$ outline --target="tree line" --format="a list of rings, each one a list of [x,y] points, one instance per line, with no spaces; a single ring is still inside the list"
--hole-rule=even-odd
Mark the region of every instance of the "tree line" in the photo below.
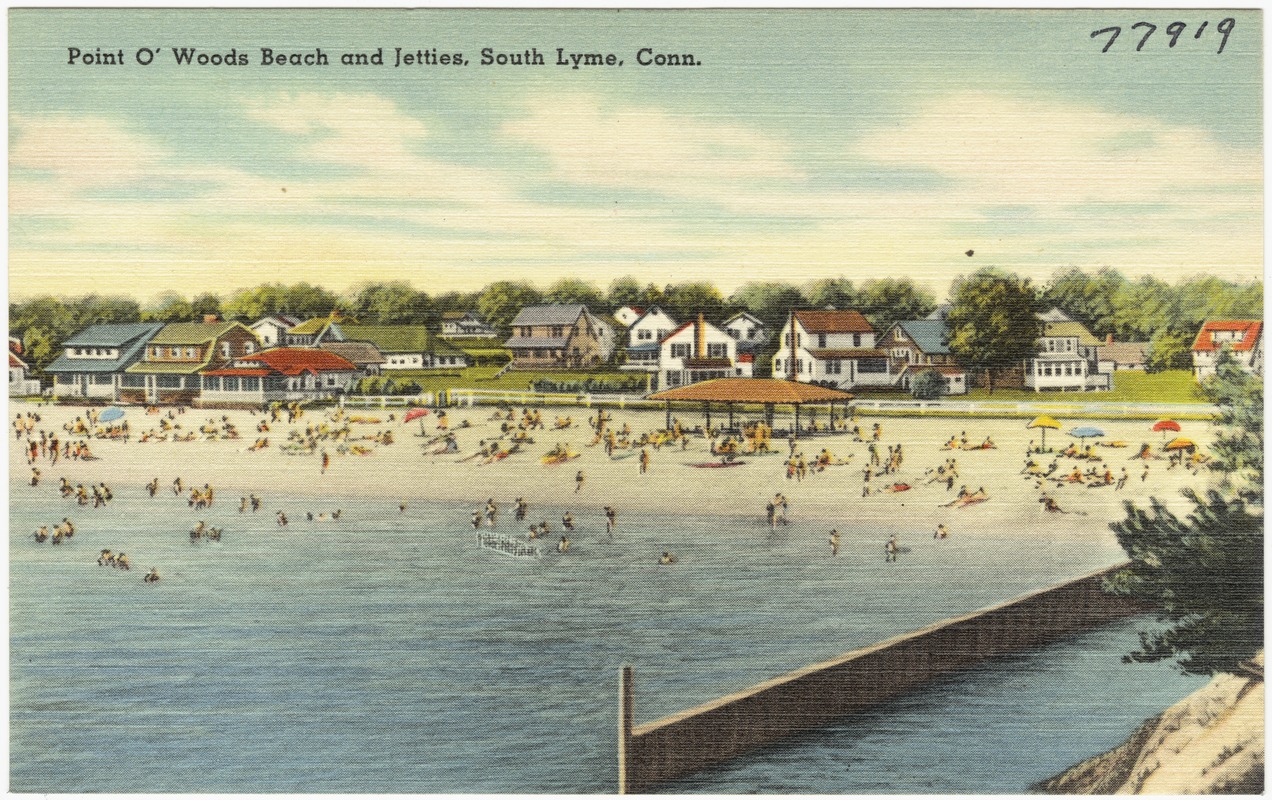
[[[222,295],[204,292],[191,298],[168,291],[144,305],[132,298],[94,294],[71,298],[48,295],[9,304],[10,332],[23,338],[28,360],[38,369],[53,361],[63,340],[91,324],[117,322],[167,322],[201,320],[206,314],[247,323],[276,312],[304,319],[337,311],[367,324],[421,324],[436,329],[447,311],[477,311],[503,336],[521,307],[541,303],[581,303],[604,315],[624,305],[659,306],[679,322],[693,320],[699,312],[716,324],[741,311],[749,312],[776,333],[792,308],[833,308],[859,310],[880,333],[895,321],[923,318],[937,307],[935,295],[906,278],[869,279],[858,283],[842,276],[799,284],[780,281],[750,281],[726,296],[710,281],[690,281],[659,286],[624,275],[612,280],[604,290],[591,281],[567,277],[542,289],[528,281],[495,281],[477,291],[430,294],[404,282],[368,282],[340,294],[310,283],[268,283]],[[951,294],[953,321],[974,320],[1003,309],[1004,290],[1011,296],[1017,322],[1036,310],[1059,306],[1099,337],[1112,333],[1117,340],[1151,342],[1149,369],[1188,368],[1192,339],[1205,318],[1262,318],[1262,282],[1236,283],[1212,276],[1189,278],[1172,285],[1153,276],[1132,280],[1108,268],[1091,274],[1075,268],[1059,272],[1042,287],[1010,273],[989,269],[958,279]],[[1017,326],[999,338],[1013,341],[1021,332]],[[773,341],[769,353],[758,353],[757,363],[764,364],[777,343]]]

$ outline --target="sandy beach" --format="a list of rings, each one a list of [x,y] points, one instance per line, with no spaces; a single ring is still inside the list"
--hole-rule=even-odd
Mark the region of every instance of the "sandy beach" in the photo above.
[[[1145,441],[1158,452],[1165,439],[1146,421],[1099,421],[1103,442],[1125,441],[1127,447],[1095,447],[1101,462],[1059,457],[1056,478],[1076,468],[1108,467],[1116,480],[1125,468],[1129,477],[1124,488],[1035,482],[1021,474],[1028,445],[1040,442],[1039,431],[1026,429],[1025,420],[993,418],[935,419],[860,416],[854,421],[868,441],[875,422],[883,427],[876,448],[886,461],[888,446],[902,445],[905,460],[897,473],[871,478],[871,495],[862,497],[863,469],[869,458],[868,445],[845,433],[800,438],[795,448],[810,464],[824,448],[848,464],[829,466],[800,480],[786,478],[787,439],[773,439],[775,455],[737,456],[745,464],[726,469],[693,467],[689,464],[717,462],[704,435],[690,435],[687,446],[649,447],[649,470],[641,475],[639,450],[616,450],[612,460],[587,426],[590,409],[543,409],[544,428],[528,431],[533,441],[516,454],[486,465],[480,457],[461,461],[501,434],[494,407],[451,408],[447,420],[460,452],[432,455],[440,430],[437,414],[403,423],[403,410],[348,410],[344,420],[334,421],[330,410],[312,409],[291,425],[279,420],[266,433],[255,430],[268,414],[191,408],[171,420],[178,435],[230,422],[239,430],[240,439],[198,437],[192,441],[139,441],[142,432],[159,429],[159,416],[129,406],[130,441],[88,438],[95,460],[40,459],[41,490],[53,491],[59,480],[140,488],[155,477],[165,493],[178,475],[186,487],[211,484],[218,504],[237,504],[241,496],[257,493],[268,510],[270,494],[319,498],[362,496],[385,504],[385,514],[397,513],[398,503],[433,500],[469,503],[478,511],[493,497],[509,521],[515,497],[524,497],[530,505],[566,506],[586,514],[610,505],[619,511],[677,511],[765,522],[766,505],[779,491],[788,499],[790,524],[831,526],[858,533],[902,520],[918,535],[945,523],[952,536],[975,536],[978,531],[1019,528],[1021,536],[1112,537],[1106,522],[1123,517],[1122,502],[1161,498],[1178,511],[1188,509],[1180,489],[1212,485],[1217,478],[1207,470],[1168,469],[1168,461],[1132,459]],[[34,438],[44,429],[67,441],[63,427],[85,413],[85,407],[13,403],[11,414],[39,413]],[[350,419],[347,445],[320,439],[313,453],[287,454],[281,446],[310,426],[339,427]],[[662,413],[609,410],[615,429],[628,425],[635,436],[664,427]],[[24,439],[16,441],[10,416],[10,470],[15,492],[30,478]],[[1047,445],[1058,452],[1075,440],[1066,433],[1085,422],[1065,417],[1062,430],[1048,431]],[[991,435],[996,448],[970,451],[942,449],[948,439],[965,435],[972,445]],[[945,507],[965,484],[972,493],[983,487],[989,500],[965,507]],[[928,478],[951,457],[959,473],[952,490]],[[1213,435],[1209,423],[1187,422],[1182,431],[1205,449]],[[543,465],[541,456],[559,444],[580,456],[561,464]],[[1038,500],[1045,490],[1066,513],[1049,513]],[[688,429],[702,425],[700,414],[680,412],[677,416]],[[573,427],[554,431],[554,421],[569,414]],[[721,534],[754,527],[721,522]],[[268,437],[269,447],[249,449],[259,437]],[[385,432],[393,434],[391,445],[372,440]],[[338,452],[355,445],[366,450],[365,455]],[[912,486],[907,491],[882,491],[896,483]],[[1054,456],[1035,456],[1044,471]],[[323,472],[321,452],[330,454],[329,467]]]

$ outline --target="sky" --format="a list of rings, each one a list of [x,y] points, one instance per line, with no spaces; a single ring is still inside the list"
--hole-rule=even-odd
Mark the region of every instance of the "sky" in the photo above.
[[[105,292],[151,299],[164,292],[223,294],[265,282],[312,282],[340,291],[367,281],[404,280],[430,293],[474,290],[494,280],[588,279],[603,289],[619,275],[657,284],[708,279],[727,293],[749,281],[908,277],[942,297],[954,277],[991,264],[1044,282],[1059,269],[1113,267],[1132,277],[1154,275],[1172,281],[1206,272],[1244,281],[1263,277],[1262,17],[1259,11],[751,10],[589,10],[45,9],[9,11],[9,290],[11,298]],[[247,65],[176,65],[173,47],[246,55]],[[392,66],[396,48],[462,54],[469,64]],[[623,66],[558,67],[557,50],[614,53]],[[510,53],[538,48],[544,66],[481,66],[481,50]],[[261,50],[327,54],[328,66],[261,65]],[[697,67],[639,66],[638,50],[693,55]],[[69,64],[70,49],[124,53],[124,64]],[[384,51],[385,65],[343,66],[340,55]],[[1124,28],[1107,53],[1093,30]],[[1142,20],[1159,25],[1140,51],[1135,50],[1146,29],[1129,27]],[[1172,47],[1165,27],[1176,20],[1188,25]],[[1221,55],[1219,21],[1235,20]],[[149,66],[135,63],[141,47],[158,52]]]

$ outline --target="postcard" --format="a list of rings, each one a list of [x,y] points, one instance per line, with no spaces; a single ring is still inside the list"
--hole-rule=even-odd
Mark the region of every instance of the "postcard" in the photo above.
[[[39,8],[9,10],[9,789],[15,793],[776,794],[1262,793],[1263,787],[1263,13],[1247,9],[645,9]]]

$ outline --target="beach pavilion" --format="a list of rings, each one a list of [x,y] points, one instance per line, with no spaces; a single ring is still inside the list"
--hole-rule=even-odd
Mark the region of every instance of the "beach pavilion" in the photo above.
[[[648,399],[666,403],[667,428],[671,429],[671,403],[701,403],[706,417],[706,428],[710,427],[710,414],[713,403],[726,405],[729,417],[729,428],[733,428],[733,413],[735,405],[763,405],[766,421],[771,428],[776,405],[794,406],[794,434],[798,434],[801,405],[828,406],[833,410],[834,404],[843,403],[846,418],[848,414],[848,405],[855,397],[851,393],[811,384],[773,378],[719,378],[649,394]]]

